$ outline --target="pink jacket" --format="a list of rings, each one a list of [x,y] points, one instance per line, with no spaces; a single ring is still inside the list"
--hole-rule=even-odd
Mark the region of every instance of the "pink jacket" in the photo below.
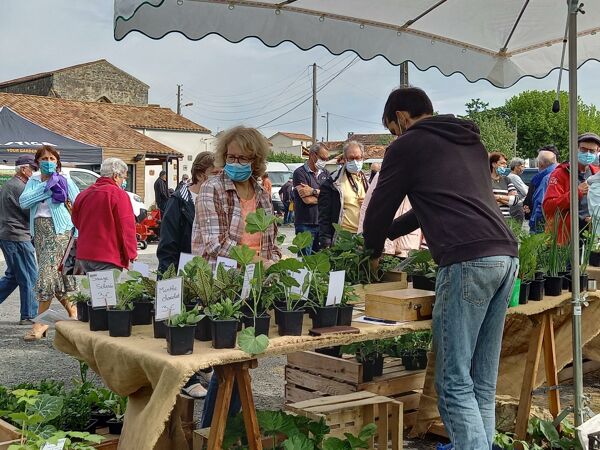
[[[418,229],[407,235],[402,236],[393,241],[386,239],[383,252],[387,254],[397,255],[404,257],[408,256],[408,252],[413,249],[416,250],[420,249],[422,240],[422,233],[420,229]],[[363,223],[365,214],[373,192],[377,184],[379,176],[379,173],[377,173],[370,184],[361,208],[359,221],[358,232],[362,234],[363,228]],[[395,216],[396,218],[411,210],[411,206],[408,197],[406,197],[400,206]]]

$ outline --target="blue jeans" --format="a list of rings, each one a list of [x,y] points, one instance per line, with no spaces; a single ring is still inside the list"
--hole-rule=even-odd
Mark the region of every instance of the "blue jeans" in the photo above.
[[[305,231],[309,231],[313,237],[312,248],[308,248],[300,253],[308,255],[318,252],[320,248],[319,241],[319,226],[317,225],[299,224],[295,224],[295,233],[298,234]]]
[[[0,240],[0,246],[7,266],[4,277],[0,281],[0,305],[19,286],[21,308],[20,306],[20,320],[33,319],[37,314],[38,306],[35,295],[35,286],[37,279],[37,266],[34,247],[30,241],[19,242],[19,241]]]
[[[462,450],[478,450],[491,449],[495,431],[495,402],[496,384],[505,316],[518,266],[518,259],[507,256],[495,256],[476,259],[439,268],[437,277],[436,298],[433,314],[433,332],[436,361],[435,381],[438,398],[439,411],[454,448]]]
[[[286,201],[283,202],[284,208],[284,224],[288,224],[291,223],[292,216],[292,212],[290,210],[289,212],[290,203],[289,201],[285,202]]]
[[[200,428],[207,428],[211,426],[213,416],[219,387],[217,374],[215,372],[210,380],[206,396],[204,402],[203,411],[201,421]],[[236,384],[234,384],[232,394],[228,415],[231,417],[237,415],[241,408],[241,402]]]

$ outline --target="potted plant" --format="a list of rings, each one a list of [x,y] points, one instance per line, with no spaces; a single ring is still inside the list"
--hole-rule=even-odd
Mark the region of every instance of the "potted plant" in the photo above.
[[[548,240],[548,270],[544,286],[545,294],[551,296],[556,296],[562,294],[563,284],[563,279],[567,264],[568,258],[568,246],[563,246],[559,245],[561,229],[560,224],[565,219],[557,208],[554,220],[551,227]]]
[[[342,326],[350,326],[352,321],[352,317],[354,308],[354,303],[359,302],[360,298],[356,293],[354,287],[350,283],[346,283],[344,287],[344,292],[340,303],[338,306],[337,325]]]
[[[109,333],[110,337],[128,337],[131,335],[132,327],[132,316],[133,304],[132,299],[129,294],[131,290],[125,282],[117,286],[117,305],[107,310],[107,314]]]
[[[214,348],[218,349],[223,348],[235,348],[236,341],[237,325],[241,314],[240,310],[241,306],[241,301],[233,301],[229,298],[225,298],[210,305],[205,308],[205,314],[209,316],[211,321],[212,344]]]
[[[108,324],[107,307],[102,307],[96,308],[92,307],[91,301],[87,303],[88,308],[89,326],[90,331],[108,331]]]
[[[213,271],[209,263],[202,257],[196,256],[186,264],[182,273],[183,277],[184,294],[184,298],[196,299],[198,309],[201,310],[214,298],[214,286]],[[211,341],[211,329],[209,316],[201,315],[201,320],[196,324],[195,338],[201,341]]]
[[[592,217],[592,219],[582,231],[580,241],[582,246],[580,253],[580,291],[587,291],[589,277],[587,273],[587,269],[589,264],[591,255],[593,250],[598,244],[597,224],[596,220],[600,220],[600,217]]]
[[[71,303],[75,303],[77,310],[77,317],[79,321],[84,322],[89,322],[89,317],[87,304],[91,299],[88,294],[81,291],[79,291],[68,297]]]
[[[337,325],[338,306],[334,305],[326,306],[328,291],[328,280],[331,267],[327,254],[323,252],[304,256],[304,262],[308,272],[307,276],[309,285],[308,304],[313,311],[312,320],[312,328],[318,328],[331,327]]]
[[[114,417],[108,420],[107,423],[109,430],[110,434],[121,434],[124,418],[125,411],[127,406],[128,398],[127,396],[121,396],[111,392],[112,396],[105,403],[106,407],[110,409]]]
[[[385,341],[381,340],[371,340],[351,344],[342,347],[342,353],[354,354],[357,361],[362,364],[363,372],[363,382],[372,381],[375,376],[381,376],[383,372],[383,366],[385,346]]]
[[[546,238],[543,234],[536,234],[522,233],[519,237],[519,271],[515,286],[519,286],[519,304],[526,304],[530,295],[530,288],[531,284],[534,279],[537,266],[537,259],[540,247]]]
[[[108,420],[116,417],[107,403],[115,394],[107,388],[92,388],[88,395],[88,400],[92,406],[91,417],[97,421],[97,427],[101,428],[106,426]]]
[[[416,332],[408,333],[397,338],[396,341],[398,348],[398,352],[401,356],[406,370],[422,370],[426,368],[428,359],[427,356],[428,351],[430,351],[432,342],[432,333],[429,331],[418,331]]]
[[[436,278],[437,272],[437,266],[433,260],[432,256],[429,250],[412,250],[404,261],[397,266],[398,270],[406,271],[411,277],[413,285],[413,288],[426,290],[435,291]]]
[[[194,309],[190,311],[184,310],[180,313],[172,316],[168,319],[166,339],[167,339],[167,350],[170,355],[184,355],[193,353],[194,339],[196,324],[200,321],[201,317],[198,310]]]

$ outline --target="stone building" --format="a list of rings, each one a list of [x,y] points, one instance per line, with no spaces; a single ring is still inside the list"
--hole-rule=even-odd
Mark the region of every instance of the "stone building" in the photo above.
[[[40,73],[0,83],[0,92],[15,94],[23,94],[62,98],[72,100],[112,103],[139,106],[146,106],[148,102],[148,94],[149,86],[103,59],[47,72]]]

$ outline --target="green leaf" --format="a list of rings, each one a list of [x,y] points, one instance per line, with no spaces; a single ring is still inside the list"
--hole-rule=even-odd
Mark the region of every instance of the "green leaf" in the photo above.
[[[304,261],[307,267],[311,272],[324,274],[329,272],[331,270],[331,266],[328,255],[322,252],[320,252],[315,254],[304,256]]]
[[[246,218],[246,224],[245,231],[251,234],[259,233],[263,233],[268,230],[271,225],[277,222],[277,218],[272,214],[267,214],[264,209],[260,208],[253,213],[249,213]]]
[[[560,437],[558,432],[550,421],[541,420],[539,424],[540,425],[540,429],[543,434],[546,438],[552,444],[559,441]]]
[[[365,441],[371,438],[372,437],[376,434],[377,428],[375,424],[371,423],[364,426],[359,433],[358,438]]]
[[[244,245],[238,245],[232,248],[229,255],[230,257],[240,264],[243,268],[252,262],[256,252],[248,247],[245,243]]]
[[[350,444],[350,448],[353,449],[368,449],[369,447],[369,443],[365,440],[363,440],[355,436],[350,433],[344,433],[348,443]]]
[[[298,253],[302,250],[306,248],[311,247],[313,242],[313,236],[309,231],[305,231],[300,233],[295,236],[289,249],[293,253]]]
[[[316,450],[314,445],[312,441],[305,436],[301,435],[294,435],[282,443],[282,448],[285,450]]]
[[[37,397],[38,399],[37,403],[32,407],[31,411],[36,413],[43,417],[44,421],[48,422],[54,419],[60,415],[63,405],[63,400],[61,397],[51,396],[47,394],[42,394]]]
[[[347,450],[348,448],[345,443],[345,442],[340,439],[336,437],[329,437],[323,441],[322,450]]]
[[[304,264],[300,261],[294,258],[286,258],[288,259],[283,259],[272,265],[267,271],[268,274],[275,273],[287,273],[288,271],[297,272],[304,267]]]
[[[269,343],[269,338],[265,335],[255,336],[255,327],[248,327],[243,330],[239,333],[238,340],[239,347],[245,352],[252,355],[263,353],[268,347]]]

